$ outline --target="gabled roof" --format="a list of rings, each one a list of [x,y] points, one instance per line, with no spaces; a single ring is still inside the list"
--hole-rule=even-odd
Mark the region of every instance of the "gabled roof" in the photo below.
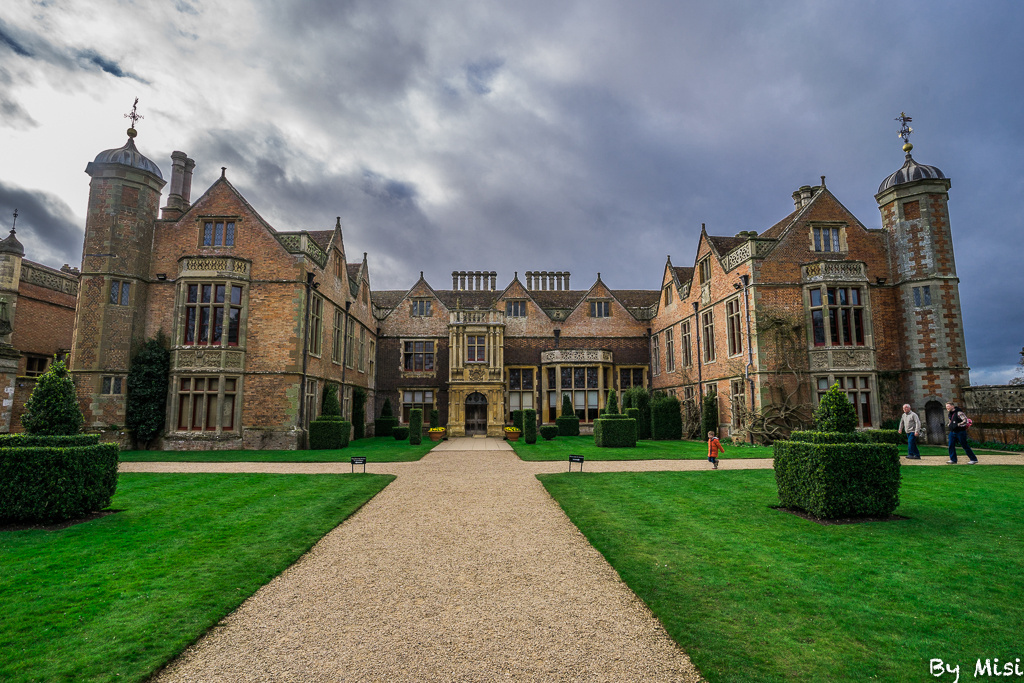
[[[715,236],[707,235],[708,240],[719,256],[723,256],[737,246],[748,240],[746,237],[737,237]]]
[[[692,280],[695,269],[692,267],[675,267],[673,268],[677,284],[683,284]]]
[[[385,290],[381,291],[371,291],[371,299],[373,304],[380,308],[389,310],[393,309],[404,299],[408,292],[407,290]]]
[[[332,238],[336,231],[332,229],[330,230],[325,230],[307,231],[307,233],[320,247],[326,251],[330,244]]]
[[[779,238],[787,226],[794,222],[802,209],[797,209],[770,228],[759,235],[762,238],[770,238],[775,239]]]
[[[489,290],[435,290],[435,294],[442,303],[450,310],[460,307],[464,309],[485,309],[492,308],[499,299],[501,292]]]
[[[646,308],[658,303],[660,295],[660,290],[610,290],[612,294],[621,304],[627,308]]]
[[[530,295],[538,305],[543,309],[570,309],[575,308],[578,304],[587,294],[589,290],[530,290]]]

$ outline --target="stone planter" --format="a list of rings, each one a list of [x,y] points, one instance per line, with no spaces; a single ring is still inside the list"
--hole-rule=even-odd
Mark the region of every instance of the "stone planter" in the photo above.
[[[444,431],[432,432],[434,431],[428,431],[428,436],[432,442],[438,442],[442,440],[445,436],[446,432]]]
[[[516,441],[520,440],[521,432],[505,432],[507,440],[512,441]]]

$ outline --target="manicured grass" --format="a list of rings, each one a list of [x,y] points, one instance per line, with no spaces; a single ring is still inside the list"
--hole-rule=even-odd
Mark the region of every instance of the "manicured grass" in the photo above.
[[[380,475],[122,474],[111,508],[124,511],[61,530],[0,531],[0,681],[141,681],[177,654],[267,582],[297,560],[313,544],[386,486],[395,477]]]
[[[368,462],[406,462],[419,460],[437,444],[425,438],[421,445],[410,445],[408,441],[398,441],[391,437],[373,437],[354,441],[346,448],[338,450],[236,450],[214,451],[123,451],[120,456],[121,462],[348,462],[351,457],[367,457]]]
[[[961,667],[961,681],[974,671],[975,660],[998,657],[1001,663],[1020,655],[1021,629],[1024,622],[1024,557],[1019,544],[1024,535],[1024,516],[1020,512],[1020,491],[1024,490],[1024,467],[904,468],[899,513],[909,520],[825,526],[768,507],[778,502],[772,471],[682,472],[542,475],[540,479],[578,527],[648,605],[709,681],[779,682],[806,681],[929,681],[929,660],[936,658]]]
[[[707,459],[707,443],[703,441],[662,441],[646,440],[638,441],[636,448],[605,448],[594,446],[594,436],[567,437],[561,436],[547,442],[538,436],[537,444],[527,445],[524,441],[510,442],[513,448],[523,461],[563,461],[568,459],[569,454],[584,455],[587,460],[641,460],[664,459]],[[727,442],[725,458],[773,458],[771,447],[756,446],[746,447],[732,447]]]

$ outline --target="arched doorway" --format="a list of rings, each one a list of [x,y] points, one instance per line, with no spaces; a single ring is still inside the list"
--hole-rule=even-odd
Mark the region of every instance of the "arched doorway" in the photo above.
[[[468,395],[465,404],[465,432],[467,436],[487,433],[487,398],[481,393],[475,392]]]
[[[945,414],[944,407],[938,400],[931,400],[926,403],[925,408],[925,412],[927,435],[927,443],[940,445],[946,443],[945,422]]]

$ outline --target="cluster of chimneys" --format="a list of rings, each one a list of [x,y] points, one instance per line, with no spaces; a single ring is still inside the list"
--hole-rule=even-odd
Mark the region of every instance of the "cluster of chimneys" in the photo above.
[[[497,273],[494,271],[452,271],[453,285],[453,290],[462,291],[495,291],[496,287],[496,277]]]
[[[542,271],[528,271],[525,273],[527,290],[542,290],[555,291],[569,290],[569,283],[570,273],[561,271],[556,272]]]
[[[191,188],[192,175],[195,164],[194,160],[187,157],[186,153],[179,151],[174,151],[171,156],[172,164],[169,196],[166,205],[162,210],[162,218],[177,218],[189,208]]]
[[[817,192],[825,187],[825,176],[821,176],[821,185],[816,187],[805,185],[801,187],[792,194],[796,210],[798,210],[809,204],[812,199]]]

